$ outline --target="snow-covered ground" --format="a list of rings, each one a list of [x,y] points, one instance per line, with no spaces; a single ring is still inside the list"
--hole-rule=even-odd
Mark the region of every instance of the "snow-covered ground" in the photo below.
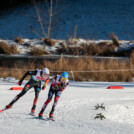
[[[21,43],[17,43],[13,40],[6,40],[0,39],[0,44],[1,42],[5,42],[9,45],[13,45],[16,46],[19,51],[19,54],[17,55],[29,55],[29,53],[34,46],[37,48],[43,49],[44,50],[49,54],[58,54],[56,53],[60,54],[57,51],[62,48],[64,47],[60,44],[62,43],[65,47],[66,49],[70,47],[84,47],[82,46],[87,44],[90,45],[91,43],[96,44],[103,43],[107,43],[107,45],[108,45],[112,44],[112,40],[93,40],[79,39],[75,39],[71,38],[68,40],[58,40],[52,39],[55,43],[55,45],[51,46],[47,44],[42,40],[36,39],[21,39],[24,41],[21,45]],[[120,46],[115,48],[115,51],[129,50],[134,47],[134,43],[133,41],[123,40],[119,40]],[[68,41],[69,43],[70,41],[71,45],[69,45]]]
[[[88,134],[132,134],[134,131],[134,83],[122,82],[71,82],[69,87],[63,92],[56,108],[55,115],[56,121],[47,121],[35,119],[33,116],[29,115],[32,104],[33,103],[34,95],[33,89],[27,92],[27,94],[23,96],[20,100],[13,105],[13,108],[6,111],[0,114],[0,134],[45,134]],[[17,86],[17,84],[4,81],[3,82],[1,78],[0,83],[0,107],[1,109],[11,101],[20,91],[13,91],[9,90],[12,86]],[[37,108],[36,113],[36,118],[43,104],[46,99],[50,83],[45,91],[41,91]],[[112,90],[106,88],[111,85],[120,85],[124,87],[124,89]],[[104,103],[105,111],[100,109],[99,110],[95,110],[96,103],[100,104]],[[48,117],[49,112],[51,108],[53,100],[48,106],[44,113],[44,117]],[[98,113],[102,113],[106,119],[102,120],[98,119],[94,120],[94,118]],[[26,82],[25,80],[23,86]]]

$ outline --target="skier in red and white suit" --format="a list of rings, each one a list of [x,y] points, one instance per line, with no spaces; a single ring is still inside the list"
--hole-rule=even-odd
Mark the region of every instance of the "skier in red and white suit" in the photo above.
[[[46,108],[48,104],[51,100],[54,94],[55,94],[54,102],[51,110],[49,116],[49,118],[53,118],[53,114],[58,101],[60,96],[62,92],[69,84],[68,76],[69,76],[67,72],[63,72],[60,77],[60,75],[55,76],[52,83],[51,84],[48,95],[48,98],[44,104],[39,114],[40,119],[41,118],[43,117],[43,113]]]
[[[24,76],[22,78],[18,83],[18,85],[21,85],[23,81],[25,78],[26,77],[29,75],[32,77],[30,79],[24,87],[22,91],[10,102],[12,103],[8,103],[10,104],[6,106],[6,110],[7,109],[11,108],[14,103],[21,97],[30,89],[33,87],[35,91],[35,97],[31,111],[32,115],[33,113],[34,115],[36,106],[38,99],[39,94],[42,88],[42,90],[45,90],[46,86],[49,81],[49,75],[50,73],[48,68],[44,68],[42,71],[38,69],[37,69],[34,71],[30,71],[26,72]],[[44,84],[41,88],[41,82],[44,82]]]

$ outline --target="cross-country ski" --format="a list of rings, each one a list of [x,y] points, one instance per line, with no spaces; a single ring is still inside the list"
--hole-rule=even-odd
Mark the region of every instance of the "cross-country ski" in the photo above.
[[[6,108],[2,109],[1,108],[0,112],[2,112],[6,110]]]

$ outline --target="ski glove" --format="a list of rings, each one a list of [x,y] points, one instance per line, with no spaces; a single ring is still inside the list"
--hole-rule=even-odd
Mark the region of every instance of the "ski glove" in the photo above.
[[[44,81],[46,82],[44,83],[49,83],[49,79],[48,79]]]
[[[47,88],[44,86],[43,85],[42,90],[45,90]]]
[[[19,80],[18,85],[21,85],[22,83],[22,81],[20,81]]]

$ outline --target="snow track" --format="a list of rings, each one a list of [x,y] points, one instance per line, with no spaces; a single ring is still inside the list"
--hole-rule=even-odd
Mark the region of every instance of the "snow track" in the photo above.
[[[33,88],[24,96],[17,102],[13,106],[12,108],[0,114],[0,134],[6,134],[4,133],[13,134],[55,134],[132,134],[134,130],[134,96],[133,98],[134,92],[134,83],[121,83],[87,82],[71,82],[71,84],[62,94],[57,105],[54,117],[55,117],[56,121],[48,121],[36,119],[41,108],[47,97],[47,95],[49,88],[49,84],[45,91],[41,91],[39,98],[39,101],[37,106],[36,113],[35,117],[29,114],[33,102],[34,96]],[[11,85],[7,82],[0,81],[0,91],[1,89],[0,96],[1,100],[0,101],[0,107],[1,109],[11,101],[20,91],[15,91],[7,90],[11,87],[16,85],[11,84]],[[110,85],[121,85],[126,89],[122,90],[110,90],[106,88]],[[100,119],[93,120],[97,113],[101,113],[107,118],[104,120],[98,120]],[[52,100],[44,113],[44,117],[47,118],[51,108],[53,101]],[[106,109],[105,111],[101,109],[95,110],[95,105],[104,103]]]

